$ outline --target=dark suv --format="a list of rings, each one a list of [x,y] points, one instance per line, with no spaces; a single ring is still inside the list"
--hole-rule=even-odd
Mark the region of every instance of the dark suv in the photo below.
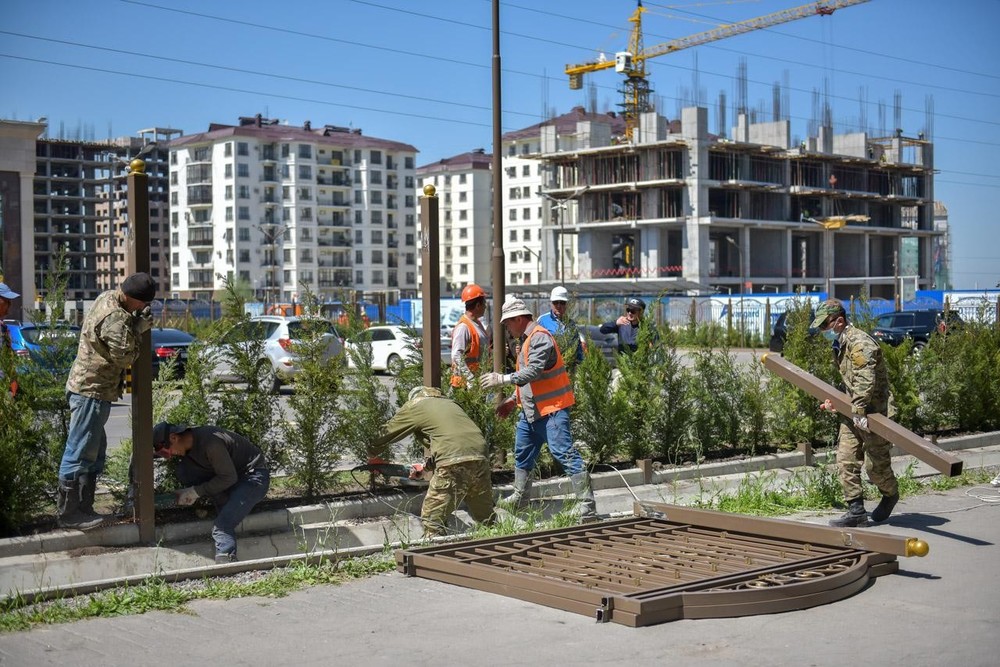
[[[950,328],[963,323],[957,312],[949,311],[946,319],[942,310],[936,309],[915,310],[891,312],[879,316],[876,320],[872,335],[877,340],[896,347],[901,344],[908,338],[912,339],[914,352],[918,352],[927,345],[932,334],[936,331],[943,334]]]
[[[769,343],[769,350],[772,352],[782,352],[787,335],[787,325],[786,320],[787,312],[783,312],[778,317],[775,323]],[[810,323],[814,316],[814,311],[810,310],[809,319],[810,317]],[[817,330],[810,328],[809,331],[810,335],[814,334]]]

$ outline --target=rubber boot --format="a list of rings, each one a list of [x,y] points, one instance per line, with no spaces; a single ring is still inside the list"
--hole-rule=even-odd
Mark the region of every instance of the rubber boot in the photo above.
[[[881,522],[888,519],[899,499],[898,491],[895,495],[887,496],[883,495],[881,501],[871,514],[871,520],[874,522]]]
[[[69,528],[84,531],[98,527],[103,523],[103,519],[95,515],[86,514],[81,511],[82,488],[78,480],[60,480],[59,484],[57,505],[58,511],[57,524],[63,528]]]
[[[94,503],[96,491],[96,477],[88,474],[82,474],[78,476],[77,482],[80,486],[81,501],[80,502],[80,512],[85,515],[98,518],[103,521],[108,519],[108,516],[99,514],[94,511]]]
[[[571,481],[577,501],[577,511],[582,522],[588,522],[597,520],[596,502],[593,494],[590,475],[586,470],[569,477]]]
[[[847,512],[838,518],[829,521],[829,525],[835,527],[861,527],[867,525],[867,513],[864,507],[864,503],[862,498],[859,498],[848,501],[848,508]]]
[[[217,553],[215,556],[215,564],[226,564],[238,561],[235,553],[227,554]]]
[[[517,468],[515,468],[514,473],[513,492],[502,500],[503,502],[516,510],[524,509],[528,504],[530,497],[532,482],[529,471]]]

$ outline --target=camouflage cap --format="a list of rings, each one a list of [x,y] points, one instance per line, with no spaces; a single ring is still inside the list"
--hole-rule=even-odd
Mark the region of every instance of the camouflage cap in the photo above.
[[[846,315],[846,311],[842,302],[837,299],[829,299],[819,305],[815,312],[815,316],[811,324],[811,328],[820,328],[830,316]]]
[[[418,385],[410,390],[408,397],[408,401],[414,401],[426,398],[443,397],[442,393],[439,389],[432,387],[420,386]]]

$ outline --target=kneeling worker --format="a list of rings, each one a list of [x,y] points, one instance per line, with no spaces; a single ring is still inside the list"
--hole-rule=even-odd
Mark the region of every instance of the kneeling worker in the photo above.
[[[436,388],[418,386],[411,390],[407,401],[386,424],[376,446],[397,441],[411,435],[431,451],[431,463],[424,472],[434,471],[421,510],[421,521],[426,538],[444,535],[446,518],[464,501],[471,516],[478,522],[491,525],[495,519],[487,444],[479,428],[457,403],[446,397]]]
[[[228,563],[236,560],[236,527],[266,495],[269,488],[270,474],[263,454],[259,448],[242,435],[214,426],[191,427],[161,422],[153,428],[153,444],[156,455],[164,458],[181,457],[177,469],[178,479],[187,486],[177,492],[177,504],[182,506],[191,505],[200,497],[210,496],[218,510],[212,533],[215,544],[215,563]]]

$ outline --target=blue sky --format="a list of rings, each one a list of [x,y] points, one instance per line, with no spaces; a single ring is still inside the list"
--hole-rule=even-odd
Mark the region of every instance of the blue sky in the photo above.
[[[0,36],[0,117],[22,119],[49,118],[50,134],[99,139],[130,134],[150,126],[181,128],[188,134],[257,113],[294,123],[350,125],[369,135],[411,143],[419,149],[418,165],[480,147],[491,150],[491,0],[326,0],[225,2],[206,0],[5,0]],[[901,127],[910,137],[926,129],[927,100],[933,96],[937,199],[948,206],[953,232],[952,278],[957,288],[994,287],[1000,280],[1000,165],[1000,44],[994,32],[1000,21],[1000,2],[993,0],[874,0],[822,17],[813,17],[649,60],[652,84],[663,114],[676,118],[681,98],[706,100],[713,131],[719,91],[726,91],[731,126],[737,64],[746,58],[749,104],[771,113],[772,83],[786,81],[793,135],[805,136],[813,113],[813,91],[828,87],[837,131],[859,129],[864,109],[869,128],[879,130],[881,100],[885,129],[894,131],[894,95],[901,93]],[[501,3],[504,131],[540,122],[547,110],[561,113],[588,101],[588,91],[569,91],[562,67],[625,48],[634,0],[513,0]],[[802,4],[802,0],[645,2],[645,46]],[[599,111],[618,103],[615,72],[593,73]]]

